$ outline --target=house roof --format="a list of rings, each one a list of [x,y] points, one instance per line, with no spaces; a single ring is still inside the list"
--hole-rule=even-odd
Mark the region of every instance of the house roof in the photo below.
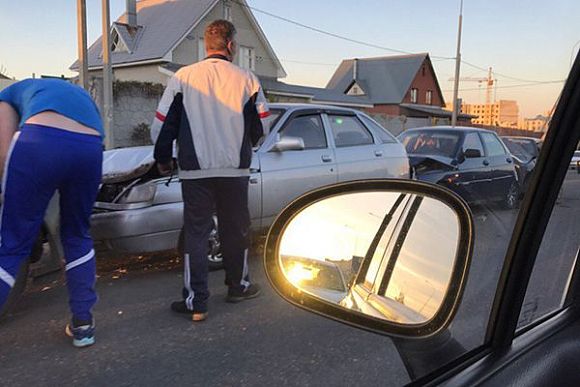
[[[375,104],[400,104],[403,100],[421,66],[428,57],[427,53],[371,58],[357,59],[357,73],[356,82],[363,90],[371,102]],[[353,76],[353,68],[355,59],[343,60],[328,83],[327,88],[332,89],[338,92],[346,93],[355,80]]]
[[[193,1],[171,0],[143,0],[136,3],[138,25],[142,26],[142,34],[139,40],[135,42],[132,52],[116,52],[111,54],[111,60],[113,65],[128,63],[151,61],[156,59],[160,60],[177,44],[181,41],[203,16],[213,8],[217,0],[199,0]],[[89,68],[99,67],[103,66],[102,57],[102,36],[90,46],[88,53],[88,60]],[[128,20],[125,12],[113,25],[120,23],[125,24]],[[78,60],[71,67],[71,69],[78,69]],[[122,38],[126,37],[124,33],[120,34]],[[117,30],[123,31],[123,27]]]
[[[373,107],[373,105],[367,97],[349,96],[329,89],[296,85],[289,84],[272,79],[274,78],[259,77],[262,88],[270,94],[301,98],[310,99],[312,103],[339,105],[353,107]],[[173,63],[167,63],[160,66],[164,73],[170,76],[185,65]]]
[[[144,0],[136,2],[137,18],[137,23],[140,27],[136,31],[127,26],[127,14],[125,13],[112,25],[128,48],[130,52],[114,52],[111,56],[111,63],[115,66],[161,61],[181,42],[214,7],[220,0]],[[254,26],[258,35],[273,58],[281,76],[286,75],[279,61],[253,15],[248,8],[241,4],[242,8]],[[87,61],[90,69],[102,67],[102,36],[89,47]],[[70,69],[76,70],[79,66],[78,60],[71,65]]]
[[[442,107],[430,105],[426,105],[412,104],[403,103],[399,105],[405,109],[422,114],[433,117],[452,118],[452,112],[448,110],[443,109]],[[457,118],[468,119],[474,118],[478,116],[463,113],[459,113]]]
[[[335,90],[330,89],[295,85],[285,83],[269,78],[261,78],[260,81],[264,90],[271,94],[275,94],[300,97],[310,98],[313,103],[325,104],[344,105],[354,107],[373,107],[372,103],[367,97],[361,96],[349,96]]]

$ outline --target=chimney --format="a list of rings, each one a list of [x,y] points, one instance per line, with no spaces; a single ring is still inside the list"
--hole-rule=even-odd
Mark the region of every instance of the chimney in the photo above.
[[[356,81],[357,81],[358,69],[358,58],[355,58],[353,62],[353,80]]]
[[[136,0],[126,0],[127,24],[131,27],[136,28],[137,28],[137,19],[136,4]]]

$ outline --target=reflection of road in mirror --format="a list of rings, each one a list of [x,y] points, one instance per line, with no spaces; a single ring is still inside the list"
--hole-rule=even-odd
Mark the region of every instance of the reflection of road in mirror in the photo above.
[[[435,199],[396,192],[363,192],[338,195],[315,203],[304,209],[291,220],[282,236],[279,248],[281,266],[288,281],[301,290],[324,300],[379,318],[402,323],[415,324],[426,322],[434,316],[441,305],[448,287],[456,256],[459,242],[459,225],[456,213],[444,203]]]

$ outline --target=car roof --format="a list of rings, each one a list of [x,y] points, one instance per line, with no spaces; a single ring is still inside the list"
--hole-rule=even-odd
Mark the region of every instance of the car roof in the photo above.
[[[317,104],[299,103],[269,103],[268,105],[270,109],[298,110],[317,110],[315,109],[330,111],[328,110],[343,111],[348,111],[354,113],[361,113],[358,110],[347,107],[328,105]]]
[[[480,128],[472,127],[454,126],[456,127],[448,126],[434,126],[430,127],[424,127],[410,128],[400,134],[412,132],[422,132],[435,131],[458,132],[477,132],[494,133],[496,132]]]

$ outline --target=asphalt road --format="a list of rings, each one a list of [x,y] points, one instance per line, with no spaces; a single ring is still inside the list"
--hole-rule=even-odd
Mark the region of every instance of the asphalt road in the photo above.
[[[210,273],[210,317],[202,323],[193,323],[183,316],[172,314],[168,304],[180,297],[181,271],[176,265],[147,261],[127,265],[116,262],[122,269],[112,270],[115,265],[112,261],[100,268],[101,276],[98,281],[99,303],[95,310],[97,326],[97,343],[92,347],[79,350],[72,347],[63,330],[68,318],[65,289],[60,280],[54,283],[32,285],[13,314],[0,323],[0,384],[7,386],[34,385],[149,386],[172,385],[228,386],[285,385],[317,386],[324,385],[401,385],[409,380],[390,339],[360,330],[311,314],[288,304],[275,294],[267,283],[259,260],[253,257],[251,264],[255,280],[263,285],[263,296],[234,305],[224,303],[223,271]]]
[[[98,290],[101,298],[95,311],[97,326],[97,345],[80,351],[72,347],[62,331],[68,319],[65,289],[61,278],[32,282],[17,308],[0,323],[0,384],[9,386],[28,385],[197,385],[252,385],[351,386],[400,385],[410,381],[391,339],[356,329],[306,312],[287,303],[274,293],[265,279],[260,259],[256,255],[250,260],[255,281],[263,285],[263,296],[235,305],[224,303],[223,271],[210,273],[210,317],[203,323],[194,323],[169,311],[170,302],[179,298],[182,279],[179,261],[173,257],[131,258],[122,257],[99,262]],[[450,329],[453,336],[468,350],[483,344],[489,314],[510,236],[517,217],[517,210],[508,211],[493,207],[474,209],[476,244],[468,281],[462,303]],[[540,251],[521,319],[522,326],[559,306],[574,257],[578,251],[580,207],[580,175],[570,175],[556,206]]]

